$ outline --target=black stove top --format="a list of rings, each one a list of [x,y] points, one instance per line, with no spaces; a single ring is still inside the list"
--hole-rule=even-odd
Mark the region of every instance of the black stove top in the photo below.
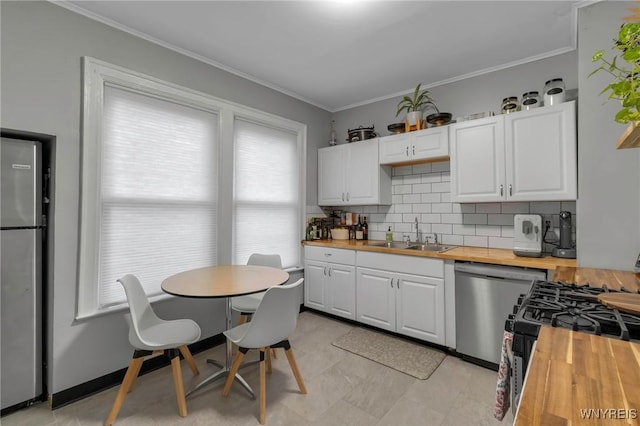
[[[536,280],[532,284],[528,293],[518,301],[518,305],[514,306],[514,315],[507,320],[506,328],[512,332],[537,337],[540,325],[548,325],[629,341],[640,341],[640,315],[628,314],[606,306],[600,303],[597,299],[598,294],[609,292],[630,292],[624,289],[620,290],[610,290],[606,286],[600,287],[579,286],[572,284]]]

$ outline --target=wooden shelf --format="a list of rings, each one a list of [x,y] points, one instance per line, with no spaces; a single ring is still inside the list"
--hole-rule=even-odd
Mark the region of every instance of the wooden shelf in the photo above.
[[[635,148],[640,147],[640,121],[629,123],[627,128],[617,141],[616,148],[618,149]]]

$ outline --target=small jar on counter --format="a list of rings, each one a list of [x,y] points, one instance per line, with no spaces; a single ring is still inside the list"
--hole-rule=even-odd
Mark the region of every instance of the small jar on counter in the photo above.
[[[522,110],[521,109],[521,105],[517,97],[508,97],[503,99],[501,106],[501,110],[502,114],[506,114],[518,111]]]
[[[538,91],[532,91],[523,94],[522,101],[522,110],[529,110],[541,106],[541,99]]]
[[[544,88],[544,105],[547,106],[556,105],[565,102],[565,86],[562,78],[557,78],[546,81]]]

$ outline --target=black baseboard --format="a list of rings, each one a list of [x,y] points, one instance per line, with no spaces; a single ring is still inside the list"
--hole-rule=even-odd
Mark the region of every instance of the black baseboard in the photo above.
[[[72,403],[120,384],[124,378],[127,368],[116,371],[51,395],[51,408],[56,409]],[[221,332],[220,334],[207,338],[190,345],[189,348],[192,354],[196,354],[203,351],[214,347],[225,342],[224,336]],[[170,360],[165,356],[158,356],[145,361],[142,366],[140,373],[142,375],[155,370],[170,365]]]

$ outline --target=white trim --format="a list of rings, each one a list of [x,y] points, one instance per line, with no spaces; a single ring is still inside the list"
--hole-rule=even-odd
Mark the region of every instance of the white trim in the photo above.
[[[218,161],[223,163],[225,147],[233,147],[233,117],[238,116],[243,118],[288,130],[297,135],[300,150],[301,196],[300,201],[301,223],[305,223],[306,177],[306,140],[307,126],[301,123],[222,99],[115,65],[89,57],[83,57],[83,108],[81,196],[79,262],[78,267],[78,295],[76,320],[121,310],[124,305],[118,305],[102,308],[98,306],[98,286],[94,284],[99,272],[100,204],[101,197],[100,189],[102,138],[102,119],[105,85],[112,85],[218,114],[220,143],[218,149]],[[221,188],[222,185],[232,185],[233,181],[219,179],[219,204],[224,201],[224,192],[230,189]],[[226,217],[219,212],[219,221]],[[162,294],[151,299],[163,299]],[[304,232],[303,228],[299,233],[300,239]],[[229,117],[231,124],[227,129]],[[219,174],[224,171],[220,167]]]

